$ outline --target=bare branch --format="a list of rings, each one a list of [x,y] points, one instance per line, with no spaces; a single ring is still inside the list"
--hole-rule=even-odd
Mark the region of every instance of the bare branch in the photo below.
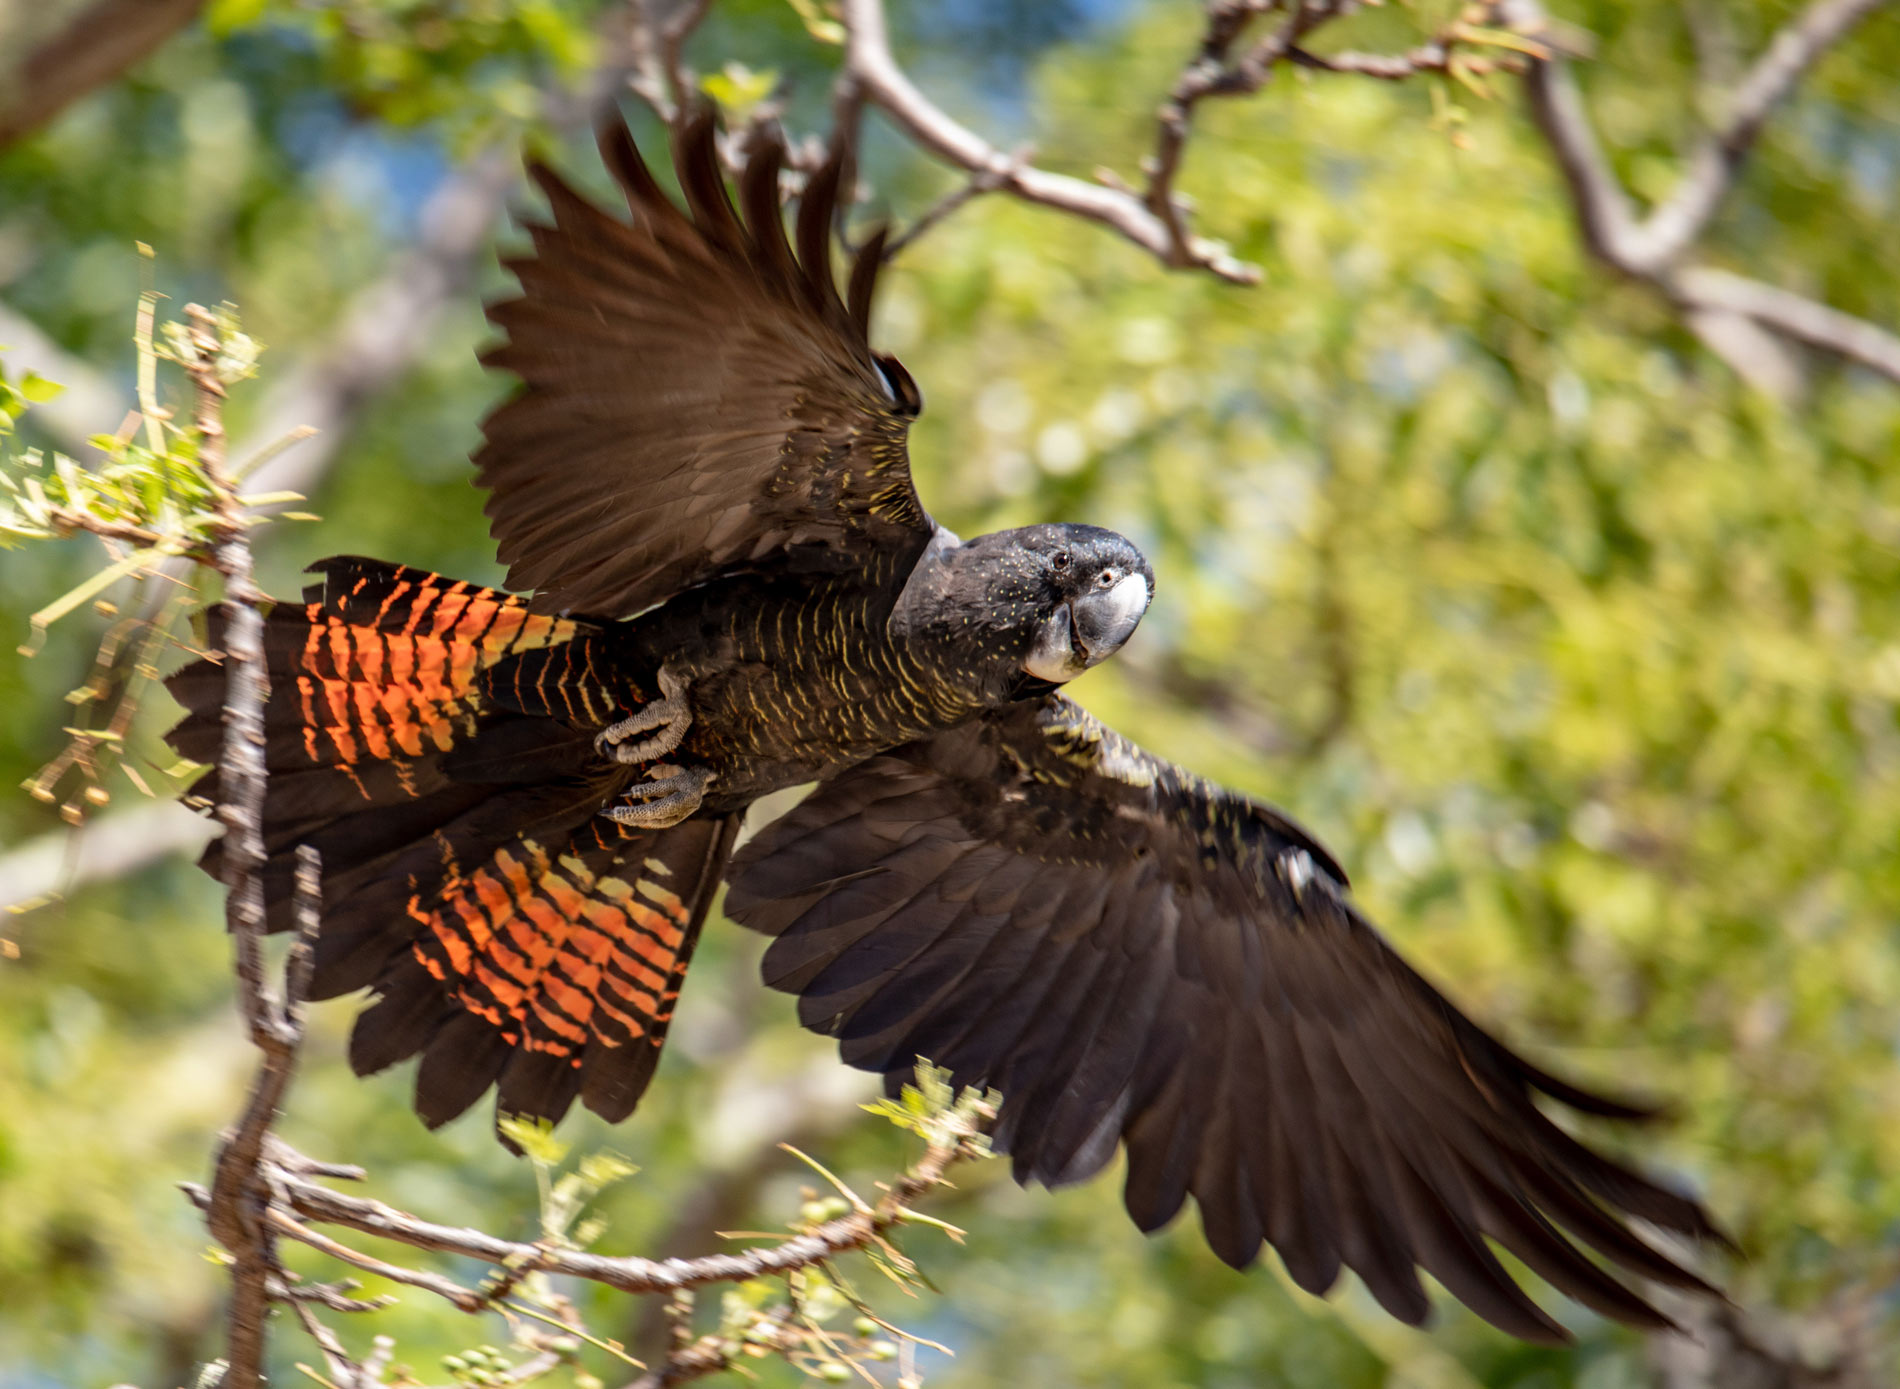
[[[883,248],[883,260],[890,261],[925,234],[975,198],[1003,187],[1007,180],[1007,174],[987,169],[973,174],[958,187],[938,200],[898,235],[888,240]],[[1028,151],[1021,150],[1011,157],[1010,168],[1019,170],[1028,161]]]
[[[435,1274],[394,1265],[352,1249],[304,1225],[279,1209],[271,1209],[266,1216],[274,1230],[351,1265],[393,1282],[424,1289],[444,1298],[464,1312],[475,1312],[485,1309],[490,1300],[481,1293]]]
[[[1142,201],[1164,226],[1171,249],[1170,264],[1194,263],[1184,211],[1175,189],[1197,106],[1210,97],[1251,95],[1261,89],[1281,62],[1289,60],[1304,37],[1348,8],[1345,0],[1297,0],[1284,22],[1272,33],[1255,44],[1236,62],[1228,62],[1229,51],[1257,15],[1279,7],[1275,0],[1218,0],[1208,6],[1208,21],[1198,56],[1185,67],[1158,113],[1155,151],[1145,166],[1148,182]]]
[[[883,109],[918,147],[972,176],[967,184],[934,207],[892,249],[905,244],[980,193],[995,191],[1107,226],[1170,267],[1203,269],[1234,283],[1257,283],[1259,270],[1234,258],[1220,243],[1191,233],[1188,206],[1176,189],[1198,106],[1207,99],[1257,94],[1282,63],[1393,80],[1452,69],[1454,44],[1463,36],[1473,43],[1496,43],[1456,25],[1429,44],[1399,55],[1344,54],[1322,59],[1300,47],[1309,34],[1354,9],[1353,0],[1210,0],[1201,41],[1158,110],[1155,150],[1144,163],[1145,185],[1139,192],[1111,174],[1099,173],[1094,183],[1036,168],[1021,155],[1007,156],[934,105],[909,79],[891,54],[882,0],[842,0],[847,62],[834,90],[835,123],[841,132],[854,129],[860,106],[867,101]],[[1231,53],[1255,21],[1275,11],[1285,15],[1276,27],[1236,58]],[[1487,70],[1507,60],[1473,59],[1473,71]]]
[[[1454,48],[1444,40],[1435,39],[1401,53],[1385,54],[1345,51],[1319,56],[1299,47],[1288,49],[1288,60],[1301,67],[1315,71],[1363,76],[1382,81],[1399,82],[1430,73],[1444,73],[1450,70]]]
[[[1631,247],[1640,235],[1633,207],[1600,146],[1567,61],[1555,55],[1531,64],[1524,77],[1533,117],[1551,148],[1567,186],[1585,245],[1595,256],[1618,270],[1639,277],[1649,273]],[[1518,0],[1509,8],[1515,23],[1532,31],[1542,22],[1541,9],[1533,0]]]
[[[240,989],[261,1059],[243,1115],[218,1152],[212,1189],[204,1198],[209,1227],[233,1258],[227,1383],[261,1382],[265,1321],[274,1283],[289,1283],[276,1254],[266,1159],[269,1131],[278,1116],[294,1068],[303,1033],[302,1005],[314,964],[314,947],[320,920],[320,859],[314,847],[300,845],[294,891],[298,937],[286,966],[285,997],[281,1004],[263,988],[259,960],[255,986]],[[248,929],[237,922],[242,885],[232,883],[231,850],[226,848],[228,903],[234,935]],[[254,947],[261,946],[262,914],[248,927]],[[245,979],[244,945],[239,937],[240,981]],[[234,719],[227,726],[227,744],[238,724]],[[234,669],[229,679],[235,684],[242,677]],[[315,1319],[304,1313],[306,1328]]]
[[[1670,277],[1666,289],[1689,310],[1724,312],[1745,317],[1803,344],[1841,356],[1900,384],[1900,336],[1799,294],[1723,270],[1690,266]]]
[[[1800,366],[1770,334],[1842,356],[1900,382],[1900,339],[1874,325],[1794,293],[1720,271],[1684,264],[1696,241],[1705,231],[1770,114],[1825,51],[1863,18],[1891,0],[1816,0],[1779,33],[1742,82],[1725,121],[1705,139],[1673,194],[1648,218],[1641,220],[1603,152],[1568,63],[1556,53],[1528,63],[1524,80],[1534,118],[1558,162],[1587,250],[1611,269],[1657,287],[1683,310],[1689,326],[1753,385],[1783,398],[1799,393]],[[1501,0],[1496,12],[1519,31],[1536,35],[1545,21],[1537,0]]]
[[[630,0],[607,18],[604,31],[609,51],[618,51],[624,72],[616,84],[629,88],[668,126],[676,125],[691,102],[697,85],[683,58],[684,46],[709,11],[711,0]]]
[[[1017,163],[933,104],[897,65],[890,51],[882,0],[843,0],[841,11],[847,33],[845,78],[852,94],[883,109],[913,141],[933,156],[973,174],[987,173],[995,178],[998,188],[1020,199],[1105,225],[1170,266],[1202,268],[1233,283],[1257,283],[1259,270],[1232,257],[1221,245],[1192,237],[1182,246],[1141,198],[1125,189],[1107,187]]]
[[[1688,170],[1669,199],[1650,216],[1644,230],[1651,255],[1665,262],[1677,258],[1701,235],[1726,196],[1775,107],[1786,98],[1819,58],[1844,38],[1855,25],[1891,0],[1818,0],[1777,33],[1731,98],[1725,120],[1700,143]]]
[[[324,1358],[326,1370],[340,1389],[354,1389],[364,1382],[363,1368],[352,1360],[333,1332],[317,1318],[304,1300],[290,1300],[293,1311],[306,1332],[317,1345]]]
[[[1746,315],[1718,309],[1698,307],[1685,302],[1680,306],[1685,323],[1710,351],[1717,355],[1750,386],[1775,399],[1791,400],[1799,397],[1805,389],[1806,377],[1799,355],[1786,340]]]
[[[263,706],[268,692],[263,666],[263,622],[243,513],[227,468],[222,414],[226,388],[217,368],[222,346],[215,314],[195,304],[185,307],[191,356],[184,363],[196,390],[197,464],[217,495],[218,538],[210,561],[224,578],[225,731],[219,766],[227,927],[233,938],[242,1014],[264,1058],[243,1118],[218,1156],[210,1210],[210,1227],[233,1258],[233,1291],[229,1315],[227,1385],[248,1389],[261,1383],[265,1322],[276,1261],[269,1237],[249,1210],[265,1136],[286,1085],[297,1036],[290,1014],[281,1013],[264,982],[262,952],[264,928],[262,819],[265,787]],[[307,933],[315,931],[314,860],[300,855],[298,881],[300,918]]]
[[[9,68],[7,100],[0,102],[0,150],[50,122],[71,103],[115,79],[150,54],[197,16],[206,0],[97,0],[68,21],[57,35]]]

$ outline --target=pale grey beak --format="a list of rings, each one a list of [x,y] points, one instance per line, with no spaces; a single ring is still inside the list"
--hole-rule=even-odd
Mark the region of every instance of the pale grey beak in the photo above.
[[[1045,621],[1023,666],[1028,673],[1053,683],[1063,683],[1114,654],[1132,634],[1147,609],[1151,595],[1144,575],[1128,574],[1106,589],[1093,591],[1057,608]]]
[[[1133,633],[1149,605],[1151,597],[1146,577],[1138,573],[1130,573],[1106,589],[1085,594],[1073,603],[1074,640],[1082,648],[1086,666],[1093,666],[1117,652]]]

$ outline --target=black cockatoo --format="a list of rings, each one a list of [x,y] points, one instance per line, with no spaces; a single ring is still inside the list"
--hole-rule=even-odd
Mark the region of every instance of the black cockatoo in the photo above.
[[[267,889],[272,925],[288,926],[295,846],[315,844],[326,867],[314,993],[372,992],[350,1040],[352,1065],[368,1074],[420,1053],[414,1104],[430,1126],[455,1118],[493,1086],[501,1111],[557,1119],[578,1099],[611,1121],[629,1116],[652,1076],[699,931],[723,879],[728,916],[772,937],[763,972],[852,1063],[901,1083],[921,1056],[1004,1096],[994,1136],[1022,1182],[1074,1183],[1127,1152],[1126,1207],[1144,1231],[1164,1225],[1193,1197],[1211,1248],[1238,1267],[1272,1244],[1299,1285],[1321,1293],[1349,1266],[1396,1317],[1426,1315],[1421,1267],[1496,1326],[1537,1341],[1564,1334],[1503,1269],[1490,1240],[1583,1304],[1642,1327],[1665,1319],[1609,1269],[1695,1290],[1705,1283],[1632,1233],[1631,1218],[1696,1237],[1715,1234],[1700,1206],[1588,1147],[1546,1116],[1543,1103],[1625,1119],[1643,1111],[1553,1078],[1480,1029],[1399,957],[1350,902],[1345,873],[1313,836],[1279,811],[1194,777],[1104,728],[1058,688],[1122,647],[1150,604],[1154,572],[1126,538],[1088,525],[1041,525],[962,541],[931,520],[912,484],[905,439],[922,398],[903,366],[870,348],[867,327],[883,238],[860,249],[841,297],[830,264],[839,162],[811,176],[788,237],[780,200],[782,145],[761,143],[730,201],[705,113],[685,123],[674,153],[685,210],[663,192],[618,124],[600,142],[632,220],[596,208],[544,166],[531,169],[552,210],[513,269],[523,292],[490,312],[507,339],[485,357],[521,386],[490,416],[475,464],[512,593],[368,559],[323,560],[321,586],[269,614]],[[199,661],[171,679],[189,714],[170,736],[181,754],[211,762],[220,737],[221,669]],[[763,794],[816,781],[816,791],[734,854],[743,814]],[[215,771],[194,792],[215,801]]]

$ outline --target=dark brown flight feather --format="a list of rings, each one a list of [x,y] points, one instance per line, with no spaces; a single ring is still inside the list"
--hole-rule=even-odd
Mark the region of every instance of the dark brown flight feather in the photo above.
[[[768,984],[800,994],[800,1020],[840,1039],[845,1060],[901,1083],[919,1055],[951,1068],[956,1083],[995,1085],[1005,1096],[996,1136],[1020,1181],[1057,1186],[1090,1177],[1127,1147],[1126,1207],[1143,1230],[1167,1224],[1191,1195],[1215,1253],[1241,1267],[1271,1243],[1301,1287],[1320,1294],[1349,1266],[1393,1315],[1418,1323],[1428,1310],[1415,1270],[1424,1269],[1492,1323],[1531,1341],[1563,1340],[1561,1327],[1526,1297],[1486,1245],[1487,1236],[1581,1303],[1631,1324],[1659,1327],[1668,1319],[1577,1247],[1657,1282],[1708,1292],[1705,1282],[1630,1233],[1631,1217],[1693,1237],[1717,1236],[1700,1207],[1582,1145],[1541,1112],[1537,1096],[1623,1119],[1644,1111],[1556,1080],[1487,1035],[1398,957],[1348,901],[1343,874],[1307,832],[1270,809],[1196,779],[1113,734],[1064,697],[1049,695],[847,770],[753,840],[735,858],[726,912],[776,938],[764,961]]]
[[[509,261],[524,293],[490,308],[490,318],[509,338],[482,358],[521,377],[522,388],[488,418],[475,464],[511,588],[537,591],[539,609],[629,615],[714,575],[804,544],[861,553],[897,540],[921,548],[933,529],[911,484],[903,428],[865,335],[880,240],[872,238],[853,271],[850,307],[840,299],[832,274],[829,239],[840,179],[835,159],[812,176],[798,212],[799,255],[788,242],[778,194],[784,147],[775,131],[756,144],[739,189],[743,222],[724,191],[711,111],[700,110],[675,145],[676,168],[691,216],[666,197],[621,124],[602,129],[601,150],[628,200],[631,226],[601,212],[542,164],[530,172],[549,200],[553,223],[532,228],[535,255]]]

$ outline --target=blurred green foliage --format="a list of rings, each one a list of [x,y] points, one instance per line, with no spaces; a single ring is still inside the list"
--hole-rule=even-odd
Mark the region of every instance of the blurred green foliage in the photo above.
[[[1739,1301],[1798,1310],[1858,1295],[1891,1345],[1900,1265],[1900,857],[1900,392],[1821,360],[1799,408],[1753,397],[1652,298],[1587,263],[1544,152],[1513,100],[1461,104],[1455,146],[1428,87],[1282,76],[1256,101],[1205,107],[1184,178],[1204,229],[1265,269],[1256,290],[1166,272],[1097,228],[983,198],[917,243],[887,282],[879,336],[916,373],[929,402],[913,443],[924,498],[959,532],[1056,517],[1119,527],[1154,558],[1160,595],[1136,642],[1075,692],[1146,745],[1288,807],[1332,844],[1376,920],[1477,1014],[1586,1081],[1672,1099],[1675,1117],[1640,1152],[1705,1193],[1749,1255],[1724,1273]],[[283,372],[410,238],[421,196],[468,149],[531,122],[536,85],[588,68],[593,3],[218,0],[206,22],[0,160],[0,298],[132,391],[126,309],[138,292],[135,239],[156,245],[175,299],[236,300]],[[0,925],[0,1168],[0,1385],[183,1381],[216,1344],[220,1275],[173,1180],[197,1177],[246,1075],[212,885],[180,862]],[[1646,1381],[1641,1341],[1570,1308],[1576,1350],[1517,1347],[1450,1305],[1428,1333],[1391,1325],[1355,1285],[1319,1304],[1265,1268],[1237,1276],[1207,1254],[1191,1222],[1145,1242],[1119,1216],[1113,1177],[1065,1194],[1020,1193],[987,1164],[931,1209],[970,1231],[925,1261],[938,1288],[904,1323],[958,1351],[925,1360],[931,1383],[1603,1388]],[[806,1174],[771,1145],[789,1138],[862,1188],[902,1166],[903,1139],[854,1109],[869,1089],[756,984],[757,942],[714,923],[653,1093],[618,1132],[582,1118],[562,1129],[583,1151],[612,1145],[642,1168],[595,1200],[614,1252],[709,1253],[717,1229],[782,1227]],[[1872,22],[1780,114],[1710,236],[1709,258],[1890,324],[1900,317],[1900,27]],[[900,48],[951,109],[1057,169],[1136,168],[1155,103],[1198,36],[1194,6],[1079,4],[1015,30],[987,3],[899,8]],[[497,578],[464,459],[498,383],[473,365],[483,326],[472,294],[413,373],[373,401],[313,506],[326,520],[264,541],[266,587],[293,594],[303,562],[341,550]],[[429,1215],[532,1237],[535,1181],[475,1116],[432,1137],[408,1113],[403,1075],[356,1082],[340,1057],[350,1008],[321,1007],[286,1129],[303,1150],[370,1166],[378,1195]],[[1690,6],[1575,0],[1554,7],[1597,40],[1583,81],[1620,173],[1645,198],[1665,194],[1699,118],[1691,9],[1748,56],[1797,8],[1790,0]],[[817,117],[833,58],[782,0],[720,3],[693,55],[789,79],[795,120]],[[92,658],[86,632],[66,631],[34,660],[0,659],[0,761],[18,781],[59,747],[59,700]],[[340,1329],[352,1347],[386,1331],[416,1368],[494,1334],[414,1295]],[[6,554],[0,625],[23,637],[27,614],[94,564],[78,543]],[[955,184],[882,138],[870,150],[881,202],[903,213]],[[1395,49],[1458,8],[1426,1],[1361,14],[1327,40]],[[572,1288],[596,1331],[648,1346],[657,1324],[613,1294]],[[13,844],[51,828],[40,806],[0,796],[0,835]],[[157,710],[132,752],[163,766]]]

